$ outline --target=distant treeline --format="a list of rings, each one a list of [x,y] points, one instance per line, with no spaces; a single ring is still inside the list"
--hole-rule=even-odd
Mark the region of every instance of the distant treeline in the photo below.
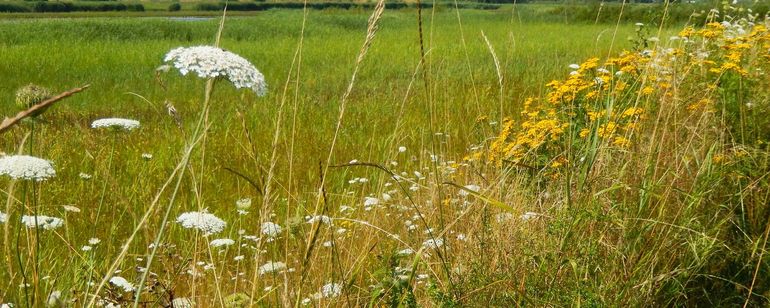
[[[110,1],[69,2],[51,1],[28,1],[26,2],[0,2],[0,12],[67,12],[90,11],[99,11],[103,12],[110,11],[145,11],[144,5],[137,3],[126,3]]]
[[[144,5],[137,3],[128,3],[116,1],[100,1],[76,1],[72,2],[60,1],[38,1],[0,2],[0,12],[68,12],[91,11],[145,11]],[[305,6],[302,2],[296,1],[294,2],[229,2],[227,6],[229,11],[260,11],[272,9],[301,9]],[[329,2],[308,3],[308,8],[317,10],[330,9],[369,9],[374,7],[375,3]],[[457,4],[459,8],[492,10],[499,8],[500,3],[512,3],[514,0],[480,0],[476,2],[461,2]],[[199,11],[220,11],[225,7],[225,2],[201,2],[192,4],[192,10]],[[393,2],[386,2],[386,9],[397,9],[416,8],[416,3]],[[180,2],[174,2],[169,7],[168,11],[176,11],[181,9]],[[433,6],[433,2],[422,2],[421,8],[429,8]]]
[[[304,3],[300,2],[230,2],[226,4],[229,11],[259,11],[273,9],[300,9],[304,8]],[[330,2],[329,2],[316,2],[307,4],[309,9],[323,10],[324,9],[370,9],[374,7],[375,3]],[[226,2],[205,2],[195,4],[194,10],[199,11],[222,11]],[[463,2],[458,4],[459,8],[480,9],[495,9],[499,8],[499,4],[483,3],[473,3]],[[417,3],[391,2],[386,2],[385,9],[396,9],[417,8]],[[434,4],[430,2],[421,2],[420,8],[431,8]]]

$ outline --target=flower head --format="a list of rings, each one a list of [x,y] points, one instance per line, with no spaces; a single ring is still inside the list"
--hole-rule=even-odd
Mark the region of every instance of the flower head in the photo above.
[[[229,246],[234,244],[236,242],[233,240],[228,238],[224,238],[222,239],[216,239],[211,241],[210,244],[211,247],[216,247]]]
[[[105,118],[103,119],[99,119],[92,122],[91,127],[95,129],[101,128],[105,128],[122,129],[128,131],[138,128],[140,126],[140,122],[135,120],[130,119],[116,118]]]
[[[28,108],[33,106],[49,98],[53,95],[50,90],[40,86],[33,84],[29,84],[18,89],[16,93],[16,103],[19,107],[24,108]]]
[[[277,237],[282,231],[282,230],[281,226],[272,222],[264,222],[261,226],[261,233],[271,238]]]
[[[321,287],[321,295],[326,298],[332,298],[337,297],[341,294],[342,290],[342,285],[338,283],[328,283]]]
[[[7,175],[13,179],[18,180],[27,180],[42,181],[55,176],[55,172],[50,161],[32,156],[22,155],[14,155],[10,156],[5,156],[0,158],[0,175]]]
[[[165,56],[163,61],[172,65],[183,75],[187,75],[190,71],[196,74],[201,78],[217,78],[221,77],[227,79],[237,88],[247,88],[252,90],[259,96],[264,96],[267,91],[267,86],[263,75],[247,60],[235,54],[213,46],[195,46],[193,47],[179,47],[168,52]]]
[[[124,278],[119,276],[114,276],[108,281],[112,284],[119,288],[123,289],[124,292],[130,292],[134,291],[134,285]]]
[[[21,222],[29,228],[33,229],[39,227],[43,228],[45,230],[52,230],[63,226],[64,222],[63,220],[59,218],[40,215],[38,216],[28,216],[26,215],[21,217]]]
[[[7,221],[8,217],[8,215],[4,213],[0,212],[0,223],[5,223]]]
[[[281,272],[287,269],[287,267],[285,263],[281,262],[276,262],[268,261],[263,265],[259,267],[259,274],[262,275],[271,273],[276,272]]]
[[[212,214],[209,213],[205,212],[187,212],[182,214],[177,218],[177,222],[181,224],[184,228],[191,229],[197,229],[207,235],[222,232],[226,225],[226,222]]]

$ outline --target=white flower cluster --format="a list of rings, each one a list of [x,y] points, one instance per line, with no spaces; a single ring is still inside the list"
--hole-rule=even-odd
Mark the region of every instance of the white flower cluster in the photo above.
[[[140,126],[140,122],[135,120],[130,119],[116,118],[105,118],[103,119],[99,119],[92,122],[91,127],[95,129],[102,128],[110,128],[123,129],[129,131],[137,128]]]
[[[235,241],[231,239],[227,238],[223,238],[221,239],[216,239],[211,241],[210,244],[211,247],[215,247],[229,246],[235,244]]]
[[[333,298],[337,297],[341,294],[342,290],[342,285],[338,283],[328,283],[321,287],[321,295],[326,298]]]
[[[40,215],[38,216],[29,216],[25,215],[21,217],[21,222],[28,228],[34,229],[35,228],[40,227],[46,230],[52,230],[63,226],[64,222],[63,220],[59,218]]]
[[[274,238],[278,236],[282,231],[282,230],[281,226],[272,222],[264,222],[261,226],[261,233],[266,236],[270,238]]]
[[[8,215],[4,213],[0,212],[0,223],[5,223],[7,221],[8,217]]]
[[[182,75],[186,75],[190,72],[197,74],[201,78],[215,78],[222,77],[227,79],[237,88],[247,88],[252,90],[259,96],[264,96],[267,91],[267,86],[263,75],[247,60],[235,54],[213,46],[196,46],[192,47],[179,47],[168,52],[165,56],[163,61],[172,65],[179,70]]]
[[[119,288],[123,289],[124,292],[130,292],[134,291],[134,285],[128,281],[124,278],[119,276],[114,276],[108,281],[112,284]]]
[[[287,267],[285,263],[281,262],[276,262],[268,261],[263,265],[259,267],[259,274],[262,275],[277,272],[281,272],[287,269]]]
[[[177,222],[181,224],[184,228],[191,229],[197,229],[207,235],[222,232],[226,225],[226,222],[212,214],[205,212],[187,212],[182,214],[177,218]]]
[[[0,158],[0,175],[6,175],[16,180],[27,180],[42,181],[55,176],[55,172],[50,161],[32,156],[22,155],[13,155],[11,156],[5,156]]]

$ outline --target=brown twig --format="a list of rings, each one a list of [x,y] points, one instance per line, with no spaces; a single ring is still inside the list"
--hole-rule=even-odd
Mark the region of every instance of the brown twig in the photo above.
[[[75,88],[48,99],[31,107],[28,109],[20,112],[15,116],[11,118],[5,118],[0,124],[0,135],[15,125],[21,120],[34,114],[38,111],[47,108],[57,102],[74,94],[82,91],[90,87],[90,85],[86,85],[79,88]]]

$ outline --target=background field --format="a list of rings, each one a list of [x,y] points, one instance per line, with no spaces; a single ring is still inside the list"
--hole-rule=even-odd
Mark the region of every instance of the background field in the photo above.
[[[237,306],[234,298],[243,295],[266,306],[298,305],[329,281],[345,285],[342,297],[311,300],[312,306],[486,305],[651,305],[744,302],[764,228],[746,232],[734,242],[721,236],[736,231],[729,226],[731,208],[726,201],[707,210],[675,205],[709,203],[712,185],[668,199],[655,194],[648,202],[620,184],[593,188],[570,200],[571,188],[540,173],[465,163],[465,156],[488,144],[500,132],[506,116],[519,123],[527,96],[546,96],[548,81],[569,77],[570,65],[594,57],[606,58],[636,47],[640,36],[657,36],[664,45],[688,21],[700,28],[704,15],[656,24],[654,15],[641,15],[648,20],[597,18],[548,6],[504,6],[497,10],[454,10],[450,7],[422,10],[426,65],[420,66],[420,43],[415,9],[386,10],[352,88],[330,163],[335,166],[355,160],[380,164],[415,183],[417,190],[401,189],[384,171],[365,167],[331,168],[322,175],[335,133],[341,103],[366,34],[369,10],[309,10],[304,31],[302,10],[271,10],[226,18],[220,46],[251,61],[265,76],[270,92],[263,98],[220,81],[214,91],[210,116],[211,128],[176,196],[158,192],[178,162],[201,107],[205,81],[172,72],[155,77],[165,53],[179,46],[212,45],[220,22],[219,18],[121,17],[88,17],[82,14],[4,15],[0,19],[0,116],[15,114],[15,90],[31,82],[59,92],[89,83],[91,88],[56,105],[34,124],[27,123],[0,137],[0,151],[13,154],[25,140],[24,152],[53,160],[58,176],[38,185],[0,181],[16,218],[36,204],[42,214],[66,218],[65,228],[40,235],[40,300],[61,289],[66,300],[89,301],[84,293],[93,292],[144,213],[152,214],[119,266],[120,274],[137,284],[167,206],[172,208],[161,257],[152,265],[154,289],[140,298],[148,304],[166,303],[169,297],[186,297],[203,306]],[[15,274],[0,270],[0,301],[22,303],[32,296],[22,291],[17,256],[29,271],[34,265],[34,233],[9,222]],[[179,213],[205,209],[229,223],[222,236],[236,239],[237,245],[222,249],[207,246],[208,239],[173,222]],[[127,134],[90,129],[91,121],[106,117],[125,117],[141,121],[143,127]],[[445,230],[448,247],[419,257],[397,255],[405,246],[419,248],[428,233]],[[251,243],[243,235],[260,235],[260,223],[272,220],[285,228],[277,241]],[[460,185],[481,184],[483,194],[506,204],[503,210],[484,196],[463,194],[444,180]],[[101,298],[124,305],[133,303],[133,297],[108,284]],[[286,262],[294,271],[271,275],[256,274],[267,260]],[[304,223],[316,211],[339,219],[330,227]],[[751,303],[764,304],[769,287],[761,278]],[[167,114],[166,99],[174,105],[184,121],[182,131]],[[697,154],[669,160],[690,172],[690,159],[706,164]],[[254,204],[247,215],[238,215],[235,202],[250,197]],[[725,250],[740,256],[734,264],[714,261]],[[544,218],[528,224],[518,217],[527,212],[542,213]],[[377,197],[384,207],[364,211],[365,198]],[[303,44],[298,76],[294,55],[300,38]],[[91,237],[102,240],[92,251],[81,251]],[[643,177],[626,170],[614,180]],[[63,204],[79,207],[80,213],[65,212]],[[686,213],[672,218],[667,212],[681,209]],[[161,207],[149,207],[158,193]],[[263,194],[267,180],[272,188],[266,199]],[[597,182],[613,182],[612,175],[603,176]],[[734,250],[744,240],[754,246]],[[667,189],[668,179],[653,184]],[[647,225],[627,217],[654,221]],[[642,32],[635,22],[648,24]],[[755,179],[763,192],[762,177]]]

